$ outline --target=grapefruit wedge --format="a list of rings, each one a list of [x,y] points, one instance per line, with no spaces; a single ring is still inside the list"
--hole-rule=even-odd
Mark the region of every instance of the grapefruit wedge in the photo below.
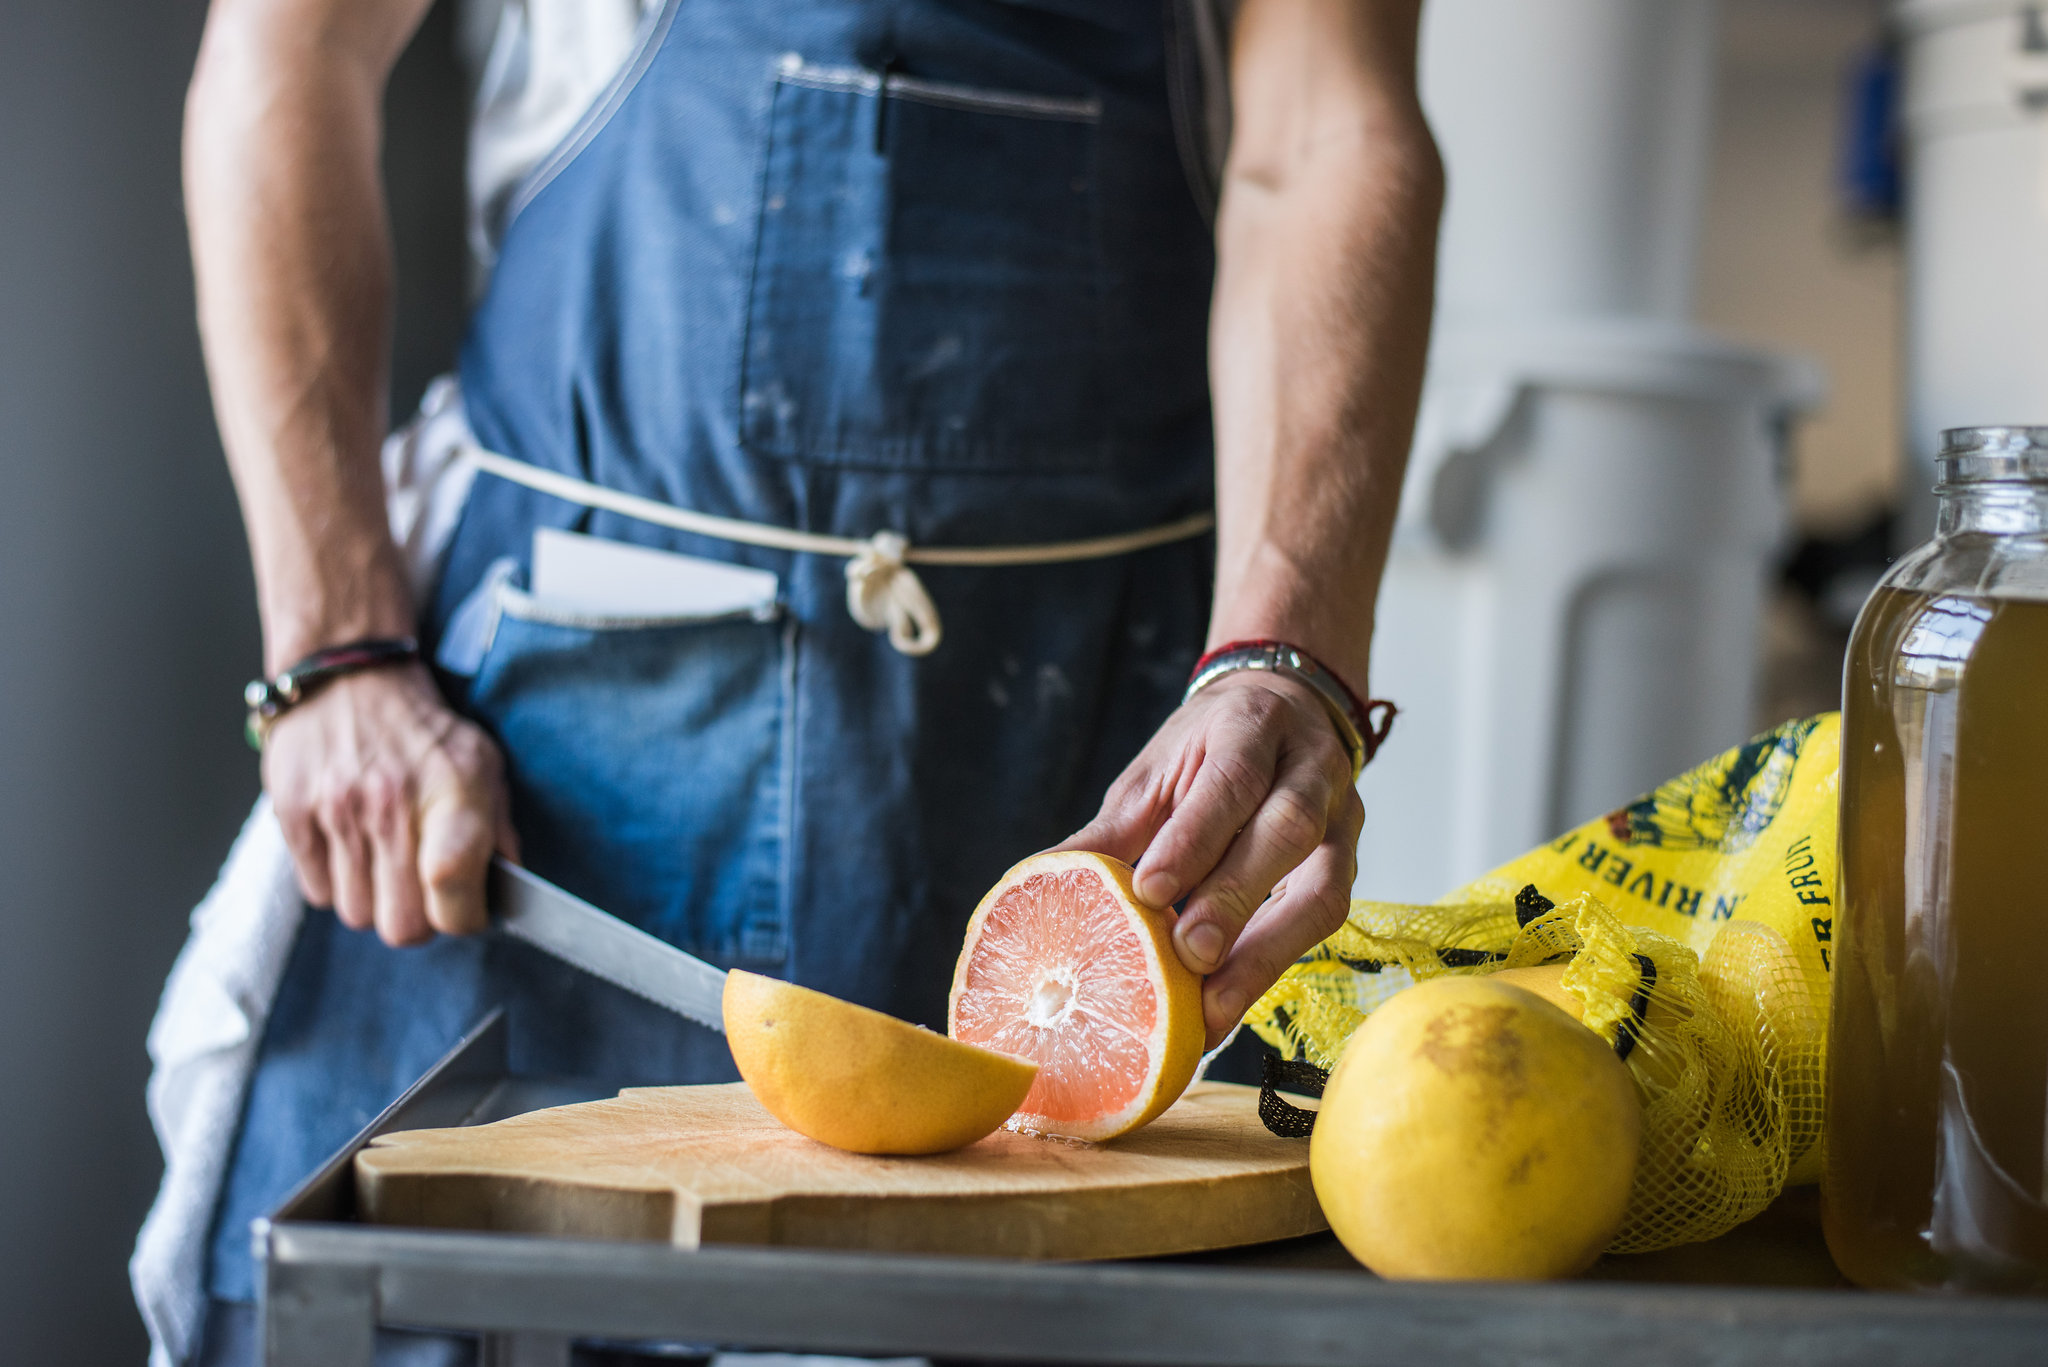
[[[1102,1142],[1147,1124],[1180,1097],[1195,1073],[1205,1044],[1200,977],[1180,964],[1171,944],[1174,913],[1144,906],[1133,892],[1130,866],[1096,853],[1052,851],[1016,864],[982,900],[969,924],[949,1000],[949,1031],[955,1039],[1037,1062],[1040,1070],[1008,1125],[1014,1130]]]
[[[903,1155],[940,1153],[968,1145],[999,1128],[1023,1099],[1037,1069],[1031,1062],[965,1044],[865,1007],[786,982],[735,969],[728,972],[723,998],[723,1017],[729,1045],[739,1072],[762,1106],[791,1129],[820,1142],[857,1153]]]

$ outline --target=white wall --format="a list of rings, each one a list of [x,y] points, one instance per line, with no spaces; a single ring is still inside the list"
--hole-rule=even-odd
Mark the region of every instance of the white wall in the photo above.
[[[1850,62],[1879,29],[1882,0],[1729,0],[1724,9],[1714,152],[1698,278],[1697,309],[1701,322],[1723,335],[1813,357],[1828,372],[1829,390],[1824,406],[1801,422],[1795,437],[1791,495],[1793,518],[1806,528],[1840,532],[1890,500],[1897,485],[1901,437],[1899,252],[1894,238],[1859,230],[1841,217],[1835,187],[1844,84]]]

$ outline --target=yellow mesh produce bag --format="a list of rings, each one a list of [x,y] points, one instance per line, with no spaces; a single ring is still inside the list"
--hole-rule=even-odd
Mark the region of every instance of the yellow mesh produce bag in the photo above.
[[[1252,1008],[1246,1023],[1285,1057],[1332,1068],[1354,1028],[1394,991],[1431,977],[1564,962],[1563,987],[1582,1005],[1583,1020],[1622,1052],[1644,1103],[1644,1138],[1628,1214],[1610,1252],[1640,1252],[1714,1237],[1761,1211],[1787,1183],[1817,1177],[1835,870],[1839,716],[1830,714],[1786,724],[1689,772],[1631,804],[1532,851],[1430,906],[1355,901],[1346,924],[1297,964]]]

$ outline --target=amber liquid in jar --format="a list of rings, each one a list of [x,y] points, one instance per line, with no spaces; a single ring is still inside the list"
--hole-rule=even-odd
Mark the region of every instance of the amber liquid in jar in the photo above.
[[[1868,1286],[2048,1292],[2048,601],[1881,588],[1860,617],[1845,674],[1840,902],[1833,928],[1833,1013],[1828,1074],[1824,1216],[1828,1245],[1845,1275]]]

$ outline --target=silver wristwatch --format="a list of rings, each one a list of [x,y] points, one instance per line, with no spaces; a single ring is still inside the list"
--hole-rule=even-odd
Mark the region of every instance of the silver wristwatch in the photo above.
[[[1354,782],[1382,739],[1395,711],[1390,703],[1376,702],[1367,704],[1367,709],[1384,709],[1385,719],[1376,729],[1359,713],[1350,691],[1334,674],[1305,652],[1283,642],[1261,641],[1229,645],[1202,658],[1183,696],[1183,703],[1225,675],[1247,670],[1261,670],[1292,677],[1311,688],[1328,713],[1351,762]]]

